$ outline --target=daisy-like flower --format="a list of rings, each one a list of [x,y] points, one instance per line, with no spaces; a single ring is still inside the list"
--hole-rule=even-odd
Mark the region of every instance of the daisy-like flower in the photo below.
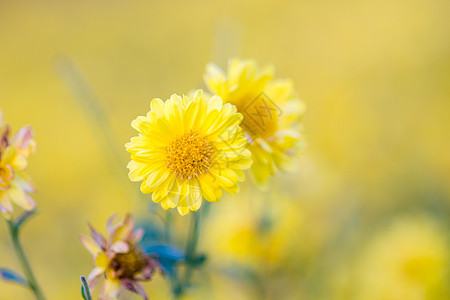
[[[27,157],[35,150],[36,144],[33,138],[33,132],[30,126],[25,126],[15,135],[11,136],[10,127],[5,124],[2,112],[0,110],[0,209],[5,218],[10,218],[13,211],[13,207],[11,201],[26,210],[31,210],[35,207],[35,203],[29,194],[36,190],[31,180],[24,171],[27,166]]]
[[[165,209],[176,208],[182,216],[197,210],[201,207],[203,198],[210,202],[219,201],[224,190],[230,193],[238,192],[237,182],[244,180],[243,170],[248,169],[252,162],[250,152],[246,148],[248,144],[239,125],[242,120],[242,115],[237,113],[235,105],[228,104],[222,105],[222,100],[219,96],[206,97],[200,89],[191,95],[179,96],[175,94],[164,102],[160,99],[152,99],[150,110],[146,116],[137,117],[132,123],[132,127],[138,131],[140,135],[132,138],[130,142],[126,144],[127,151],[131,153],[131,160],[128,165],[129,171],[129,178],[133,181],[142,181],[141,190],[144,194],[152,193],[152,200],[160,205]]]
[[[211,63],[207,65],[207,69],[204,78],[207,85],[211,92],[221,97],[223,101],[235,105],[244,118],[241,125],[250,144],[249,150],[252,154],[253,164],[251,170],[253,179],[260,187],[268,186],[268,179],[276,172],[277,168],[283,170],[291,170],[294,165],[293,158],[299,151],[304,142],[301,130],[301,121],[306,105],[296,97],[292,80],[273,80],[273,67],[260,69],[253,60],[242,60],[234,59],[229,61],[228,70],[225,74],[217,65]]]
[[[159,265],[156,258],[150,255],[144,254],[138,245],[144,233],[142,229],[135,229],[133,221],[129,215],[121,222],[114,224],[115,220],[115,214],[108,219],[106,225],[109,236],[108,239],[98,233],[89,225],[92,239],[84,235],[80,235],[80,240],[86,248],[94,257],[94,268],[88,276],[89,287],[93,288],[101,277],[105,277],[104,285],[101,292],[100,299],[104,300],[117,299],[120,291],[121,286],[133,292],[141,295],[143,299],[148,299],[146,294],[139,282],[150,280]]]

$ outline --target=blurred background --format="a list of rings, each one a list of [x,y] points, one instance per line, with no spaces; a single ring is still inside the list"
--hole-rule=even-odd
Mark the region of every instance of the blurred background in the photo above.
[[[88,274],[92,267],[92,258],[79,242],[78,233],[88,233],[87,221],[103,232],[106,218],[117,211],[122,217],[128,211],[144,222],[156,222],[157,214],[164,214],[159,206],[152,206],[156,214],[148,211],[150,197],[139,196],[139,185],[128,182],[126,165],[128,157],[123,145],[136,134],[129,124],[136,116],[146,114],[152,97],[168,98],[172,93],[185,93],[194,88],[205,88],[202,79],[206,63],[213,61],[224,68],[229,57],[255,58],[260,64],[274,64],[278,78],[292,78],[300,95],[308,107],[304,122],[309,147],[298,161],[298,172],[276,176],[268,193],[259,192],[248,181],[237,196],[225,196],[220,204],[211,205],[201,233],[199,250],[208,255],[207,264],[192,278],[196,284],[185,299],[399,299],[449,299],[450,132],[450,2],[446,0],[342,0],[220,1],[2,1],[0,6],[0,108],[16,133],[26,123],[33,126],[38,147],[27,168],[39,188],[35,196],[40,212],[23,230],[22,238],[32,265],[48,299],[80,299],[79,276]],[[0,227],[0,265],[18,269],[6,226]],[[0,282],[0,300],[32,299],[31,293],[21,287]],[[151,299],[170,299],[170,287],[161,275],[146,285]],[[183,232],[189,221],[170,212],[176,220],[180,238],[177,243],[183,246]],[[127,293],[123,299],[138,299]]]

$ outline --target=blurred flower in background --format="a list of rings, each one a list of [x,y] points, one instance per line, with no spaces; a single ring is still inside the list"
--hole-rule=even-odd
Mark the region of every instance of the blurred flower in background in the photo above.
[[[449,295],[449,270],[450,262],[449,255],[450,251],[448,235],[443,226],[428,216],[412,215],[408,216],[401,216],[396,219],[386,228],[379,230],[365,246],[357,262],[355,276],[352,282],[352,289],[355,289],[355,299],[368,300],[427,299],[431,300],[446,299]]]
[[[241,204],[239,211],[230,205],[223,208],[223,211],[216,215],[206,238],[208,242],[206,248],[212,266],[218,276],[226,278],[247,287],[255,299],[271,299],[277,297],[285,299],[294,299],[300,296],[298,284],[299,265],[302,255],[299,247],[305,247],[301,241],[299,229],[305,225],[298,203],[285,197],[278,197],[274,205],[267,209],[267,202],[263,205],[257,203],[265,199],[245,199],[249,203]],[[228,226],[220,226],[225,222]]]
[[[29,155],[35,150],[36,144],[33,138],[33,132],[30,126],[25,126],[14,135],[11,134],[9,126],[4,121],[3,113],[0,110],[0,209],[5,217],[9,219],[13,210],[12,202],[26,210],[31,210],[35,207],[35,203],[29,194],[35,191],[34,185],[28,175],[24,172],[27,166],[27,160]]]
[[[244,117],[242,125],[250,145],[249,149],[252,153],[253,165],[251,169],[254,180],[261,186],[268,186],[268,180],[275,172],[276,168],[287,170],[293,167],[293,157],[298,151],[303,141],[300,122],[305,110],[305,104],[296,97],[292,80],[273,80],[273,67],[267,67],[260,69],[254,60],[247,60],[231,59],[228,64],[228,69],[225,74],[216,64],[208,64],[205,76],[205,81],[211,92],[220,96],[227,102],[237,106],[238,112],[242,113]]]

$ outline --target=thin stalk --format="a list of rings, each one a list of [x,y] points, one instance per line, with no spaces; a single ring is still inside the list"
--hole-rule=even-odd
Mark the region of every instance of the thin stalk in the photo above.
[[[171,272],[170,274],[169,272],[169,278],[172,290],[173,299],[181,299],[181,297],[183,293],[183,288],[182,284],[180,280],[176,274]]]
[[[20,263],[27,281],[29,287],[33,292],[38,300],[43,300],[45,299],[39,287],[26,257],[22,247],[19,240],[19,229],[12,220],[7,220],[8,226],[9,224],[9,229],[13,243],[15,251]]]
[[[69,57],[59,57],[55,65],[60,76],[79,105],[84,109],[89,120],[92,124],[96,135],[100,137],[99,141],[105,155],[105,162],[110,169],[122,191],[125,198],[129,198],[129,195],[136,199],[146,199],[147,195],[144,195],[134,188],[130,181],[126,180],[126,176],[123,175],[124,166],[128,162],[125,158],[125,152],[123,146],[118,140],[112,128],[110,120],[107,113],[92,89],[88,82]],[[163,216],[156,211],[151,210],[151,212],[164,221]]]
[[[172,226],[173,219],[172,216],[171,211],[168,211],[165,216],[164,225],[164,237],[165,241],[167,244],[171,244],[172,236],[171,238]]]
[[[193,269],[195,257],[196,248],[198,243],[199,235],[199,230],[200,216],[199,212],[193,212],[192,214],[190,231],[187,240],[185,253],[186,257],[186,267],[184,279],[185,285],[189,285]]]

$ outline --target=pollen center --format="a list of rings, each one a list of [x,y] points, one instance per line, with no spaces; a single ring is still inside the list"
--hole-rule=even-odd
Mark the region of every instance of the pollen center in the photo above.
[[[136,273],[139,273],[146,265],[144,256],[140,249],[134,246],[129,252],[125,253],[117,253],[110,263],[110,268],[114,270],[116,274],[117,278],[124,279],[133,279]]]
[[[235,103],[238,110],[244,116],[241,126],[252,139],[259,138],[265,139],[273,136],[276,132],[278,128],[278,119],[277,110],[273,103],[269,101],[265,101],[257,99],[249,103],[245,101],[239,103]]]
[[[168,169],[175,173],[181,180],[196,178],[208,171],[211,165],[214,152],[213,146],[207,139],[207,138],[199,134],[196,131],[192,130],[172,140],[167,148],[167,165]]]

